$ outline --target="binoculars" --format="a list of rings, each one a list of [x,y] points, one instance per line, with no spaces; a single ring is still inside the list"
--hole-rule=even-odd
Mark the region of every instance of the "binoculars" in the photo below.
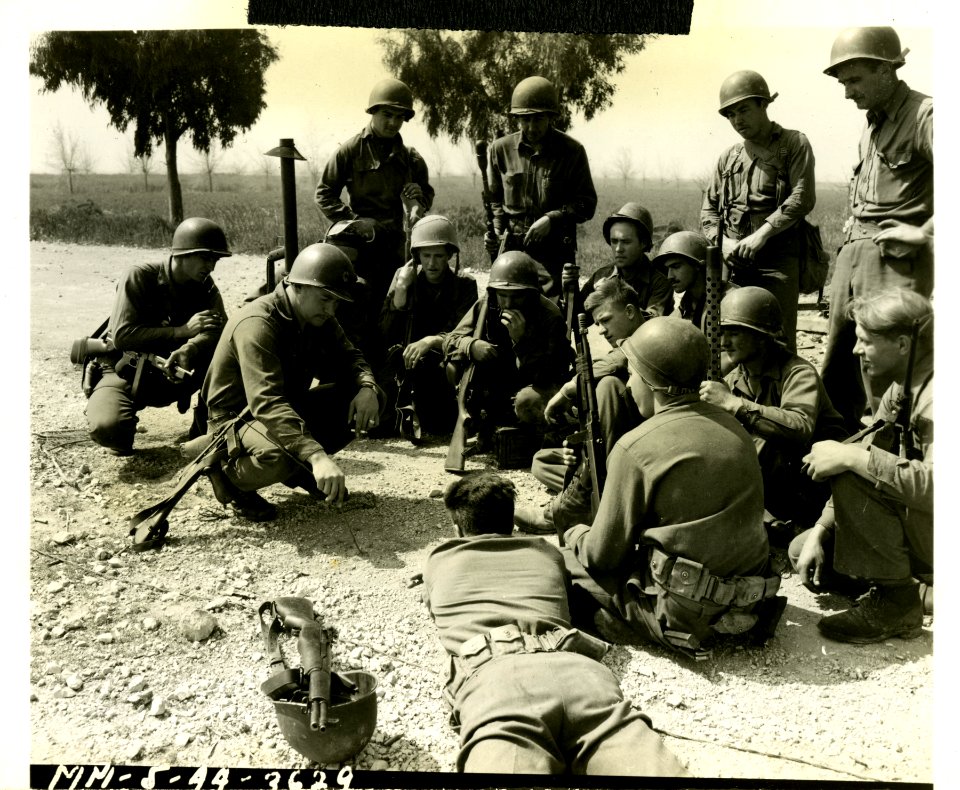
[[[112,352],[114,348],[111,340],[92,337],[84,337],[73,341],[70,352],[70,361],[74,364],[83,364],[91,357],[106,354]]]

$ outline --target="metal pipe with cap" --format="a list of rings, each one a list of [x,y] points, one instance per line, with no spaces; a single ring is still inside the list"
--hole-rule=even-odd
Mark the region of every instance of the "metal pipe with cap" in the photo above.
[[[296,181],[294,165],[295,160],[307,161],[297,150],[293,138],[281,138],[279,146],[272,149],[265,153],[266,156],[274,156],[281,159],[281,180],[284,223],[284,248],[285,270],[288,273],[298,252],[298,230],[296,196]],[[267,278],[268,284],[273,283],[273,261],[268,261],[268,269]]]

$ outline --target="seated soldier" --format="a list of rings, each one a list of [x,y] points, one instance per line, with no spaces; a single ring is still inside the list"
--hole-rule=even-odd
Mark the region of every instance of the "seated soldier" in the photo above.
[[[604,239],[613,252],[613,264],[597,269],[584,284],[580,292],[580,297],[584,302],[600,280],[613,276],[621,277],[639,294],[641,309],[656,315],[666,315],[672,313],[674,302],[670,285],[664,276],[652,263],[647,253],[652,249],[653,221],[650,212],[638,203],[632,202],[626,204],[604,221],[603,228]]]
[[[626,701],[614,675],[599,660],[610,646],[570,627],[563,559],[557,549],[539,538],[512,537],[515,490],[512,482],[487,471],[473,472],[450,483],[443,498],[458,535],[434,549],[425,563],[423,598],[438,629],[440,642],[452,659],[445,697],[453,708],[452,720],[461,733],[457,769],[466,772],[664,776],[688,775],[683,766],[650,728],[650,720]]]
[[[598,282],[595,290],[586,298],[585,307],[612,348],[608,354],[593,361],[596,401],[604,451],[608,452],[622,435],[639,424],[641,418],[625,384],[629,375],[626,357],[618,346],[644,323],[648,316],[638,305],[639,297],[632,287],[621,278],[610,277]],[[515,522],[519,531],[536,534],[552,534],[580,523],[591,523],[593,518],[591,474],[584,454],[566,446],[540,450],[535,454],[530,473],[558,496],[542,508],[528,506],[516,508]],[[567,418],[572,405],[577,402],[578,380],[576,375],[562,387],[546,405],[545,416],[548,423],[556,424]]]
[[[650,642],[697,657],[706,657],[715,635],[752,631],[760,642],[772,634],[787,599],[775,596],[781,578],[768,572],[769,546],[763,523],[762,476],[751,439],[733,416],[699,399],[698,390],[710,363],[706,337],[687,320],[655,316],[621,345],[631,367],[628,385],[644,420],[616,443],[608,459],[607,478],[598,511],[591,525],[577,525],[563,535],[564,553],[575,589],[571,601],[574,623],[593,623],[608,640],[629,643]]]
[[[832,495],[815,526],[795,539],[788,550],[803,583],[813,590],[849,590],[852,578],[869,589],[849,610],[822,618],[817,624],[821,634],[833,640],[859,644],[883,641],[892,637],[913,638],[920,635],[924,610],[919,582],[928,590],[933,583],[933,314],[931,302],[912,291],[900,288],[877,292],[854,300],[851,311],[857,339],[854,350],[868,375],[886,376],[894,380],[881,399],[876,424],[884,426],[851,443],[824,441],[816,443],[803,460],[812,479],[829,481]],[[907,413],[910,417],[907,429],[899,432]],[[913,327],[919,325],[914,345]]]
[[[478,300],[442,342],[450,382],[456,384],[469,359],[477,362],[475,384],[482,393],[482,405],[488,416],[486,424],[480,426],[479,435],[490,437],[495,427],[515,424],[517,420],[543,433],[545,405],[569,377],[573,355],[563,316],[558,307],[541,293],[537,267],[531,256],[519,251],[509,251],[498,257],[491,267],[487,295]],[[485,302],[489,303],[486,325],[477,339],[473,335]],[[475,404],[470,413],[479,414]]]
[[[683,295],[678,306],[678,317],[688,320],[702,330],[704,330],[706,298],[706,256],[707,240],[701,234],[689,231],[680,231],[666,237],[661,244],[658,253],[653,260],[653,264],[666,278],[674,293]]]
[[[724,297],[720,306],[723,350],[734,367],[721,382],[705,381],[700,386],[700,398],[731,413],[751,435],[756,446],[764,484],[764,507],[771,517],[767,521],[793,522],[806,528],[813,524],[829,496],[829,486],[813,482],[802,472],[802,458],[814,442],[826,439],[843,439],[846,435],[842,418],[833,407],[814,366],[786,348],[783,339],[780,307],[774,295],[760,287],[749,286],[733,290]]]
[[[412,260],[397,270],[383,306],[381,329],[388,348],[394,357],[388,351],[388,369],[379,379],[384,387],[402,382],[408,390],[422,429],[433,434],[450,433],[456,421],[457,413],[456,391],[447,380],[442,350],[443,339],[478,299],[478,287],[473,277],[459,272],[459,257],[455,271],[448,265],[453,254],[459,255],[459,244],[455,228],[447,218],[439,215],[430,215],[417,222],[412,229],[411,250],[419,269]],[[395,402],[398,393],[394,392],[387,400]]]
[[[250,520],[270,520],[276,516],[276,508],[255,491],[278,482],[307,490],[312,496],[339,505],[347,494],[344,474],[330,456],[354,438],[348,426],[352,421],[357,432],[370,430],[378,424],[383,395],[360,351],[352,345],[334,317],[339,301],[348,301],[355,276],[349,258],[333,245],[313,244],[300,251],[289,272],[273,292],[246,305],[228,321],[216,349],[201,393],[209,411],[209,434],[215,433],[226,421],[237,419],[247,406],[250,410],[231,434],[229,457],[218,462],[208,471],[216,498]]]
[[[161,407],[176,403],[181,414],[189,410],[191,395],[199,389],[227,316],[219,291],[210,276],[220,258],[231,256],[223,230],[209,219],[194,217],[183,221],[174,232],[170,257],[165,264],[139,264],[130,268],[119,280],[107,336],[115,350],[98,360],[104,374],[90,395],[86,410],[92,440],[117,455],[131,454],[138,420],[137,412],[148,406]],[[191,437],[202,432],[202,414],[190,431]]]

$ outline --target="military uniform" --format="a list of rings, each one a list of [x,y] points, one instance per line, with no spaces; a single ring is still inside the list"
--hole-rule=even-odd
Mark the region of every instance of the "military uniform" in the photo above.
[[[570,629],[563,564],[559,550],[540,539],[488,534],[449,540],[430,552],[424,571],[424,600],[438,628],[440,641],[452,660],[446,695],[461,734],[457,770],[471,772],[549,774],[563,773],[647,776],[686,775],[684,768],[650,729],[648,718],[631,708],[612,673],[599,660],[605,644]]]
[[[203,386],[203,397],[208,407],[212,432],[224,421],[235,417],[249,404],[251,417],[235,432],[234,447],[223,467],[232,482],[242,491],[252,491],[279,482],[296,481],[301,477],[308,488],[312,480],[307,459],[320,449],[331,455],[348,443],[353,435],[347,425],[348,405],[364,385],[378,391],[373,375],[361,352],[350,343],[337,321],[331,318],[319,326],[298,324],[287,291],[289,284],[282,280],[273,292],[244,306],[227,322]],[[321,386],[311,387],[315,378]]]
[[[203,332],[187,340],[175,337],[176,328],[186,324],[194,314],[207,310],[216,311],[226,322],[226,314],[220,293],[213,281],[174,283],[170,258],[165,264],[140,264],[132,267],[120,278],[108,330],[117,351],[153,353],[164,357],[181,348],[187,350],[193,375],[181,383],[172,382],[150,364],[144,364],[136,393],[132,389],[137,365],[121,353],[112,355],[112,369],[107,361],[107,370],[89,398],[86,413],[92,437],[98,444],[123,453],[132,449],[137,422],[137,412],[148,406],[166,406],[176,402],[182,413],[188,409],[191,395],[199,389],[221,330]]]
[[[581,304],[594,291],[597,282],[611,276],[618,276],[635,290],[639,297],[638,306],[660,315],[670,315],[674,308],[674,299],[673,290],[668,280],[653,264],[648,255],[644,254],[633,266],[621,269],[614,265],[601,267],[592,274],[584,284],[580,292]]]
[[[731,267],[730,281],[739,286],[759,286],[775,294],[783,312],[783,333],[788,346],[795,351],[797,308],[799,296],[799,271],[802,236],[802,220],[815,207],[815,161],[812,149],[805,135],[772,122],[772,137],[768,149],[746,140],[729,147],[720,158],[701,208],[701,230],[708,240],[717,244],[719,211],[724,208],[724,237],[734,240],[744,238],[757,230],[766,222],[779,232],[760,249],[754,261]]]
[[[848,220],[843,246],[838,255],[830,287],[830,326],[822,368],[823,381],[833,403],[847,421],[850,430],[857,430],[866,402],[858,359],[851,354],[855,342],[854,323],[847,317],[847,307],[856,297],[895,287],[905,287],[929,298],[933,289],[933,256],[931,246],[915,248],[903,258],[884,255],[872,239],[880,230],[878,223],[886,219],[897,220],[916,226],[922,225],[933,217],[933,111],[931,98],[910,88],[901,80],[881,111],[867,113],[867,123],[859,144],[859,159],[850,186],[852,220]],[[890,382],[874,382],[876,393],[883,391]]]

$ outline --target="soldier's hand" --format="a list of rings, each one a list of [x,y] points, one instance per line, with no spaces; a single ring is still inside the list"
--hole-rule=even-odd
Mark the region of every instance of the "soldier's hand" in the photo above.
[[[731,254],[735,257],[743,261],[754,261],[759,251],[763,248],[770,237],[774,235],[772,226],[765,222],[758,230],[743,238],[738,241],[733,249]]]
[[[497,354],[497,348],[486,340],[478,339],[471,344],[470,351],[470,355],[473,360],[479,362],[484,362],[496,358]]]
[[[551,218],[544,214],[531,225],[524,237],[524,244],[526,245],[532,242],[537,242],[542,240],[549,234],[551,227]]]
[[[167,377],[172,379],[176,379],[174,372],[178,367],[185,371],[189,371],[191,356],[190,351],[185,347],[181,347],[170,354],[167,358],[166,364],[164,366],[164,372]]]
[[[401,191],[401,198],[410,201],[415,201],[423,205],[426,203],[426,198],[420,185],[415,182],[407,182],[403,187]]]
[[[484,235],[484,246],[491,260],[495,259],[499,252],[502,237],[488,231]]]
[[[862,461],[864,456],[869,457],[869,452],[861,446],[853,444],[846,444],[833,440],[824,440],[813,444],[810,452],[802,458],[803,465],[802,469],[815,481],[825,480],[847,471],[855,470]]]
[[[220,313],[213,310],[204,310],[193,315],[180,329],[178,336],[190,338],[194,337],[204,332],[216,331],[222,328],[223,321]]]
[[[731,391],[725,382],[711,381],[703,381],[700,387],[700,399],[705,402],[710,403],[734,415],[742,404],[742,400],[738,397],[733,395]]]
[[[427,352],[429,352],[433,346],[431,342],[431,338],[424,338],[413,342],[406,346],[403,351],[403,359],[405,368],[410,369],[417,365]]]
[[[580,460],[579,453],[574,449],[568,446],[566,440],[564,440],[563,447],[559,448],[561,463],[566,467],[574,467],[579,465]]]
[[[334,505],[341,504],[346,493],[345,476],[336,463],[325,453],[325,452],[321,451],[309,457],[312,474],[319,490],[325,494],[327,502]]]
[[[818,524],[810,532],[803,546],[797,561],[797,570],[803,583],[819,587],[821,580],[821,573],[825,558],[823,543],[826,534],[826,530]]]
[[[562,417],[570,410],[571,403],[561,390],[550,398],[544,410],[544,416],[548,424],[556,424],[560,422]]]
[[[881,255],[894,258],[909,257],[916,253],[917,248],[930,243],[931,239],[926,235],[921,227],[901,222],[897,220],[887,219],[879,223],[882,230],[873,237],[873,242],[880,247]]]
[[[401,288],[405,290],[409,289],[414,283],[416,275],[412,259],[398,269],[396,275],[396,280],[395,284],[397,288]]]
[[[362,387],[349,405],[348,416],[348,423],[353,422],[357,432],[370,430],[379,424],[379,401],[375,391],[368,387]]]
[[[514,343],[518,342],[523,336],[525,332],[526,322],[525,318],[520,310],[512,309],[505,309],[500,311],[500,319],[501,323],[507,330],[511,339]]]

